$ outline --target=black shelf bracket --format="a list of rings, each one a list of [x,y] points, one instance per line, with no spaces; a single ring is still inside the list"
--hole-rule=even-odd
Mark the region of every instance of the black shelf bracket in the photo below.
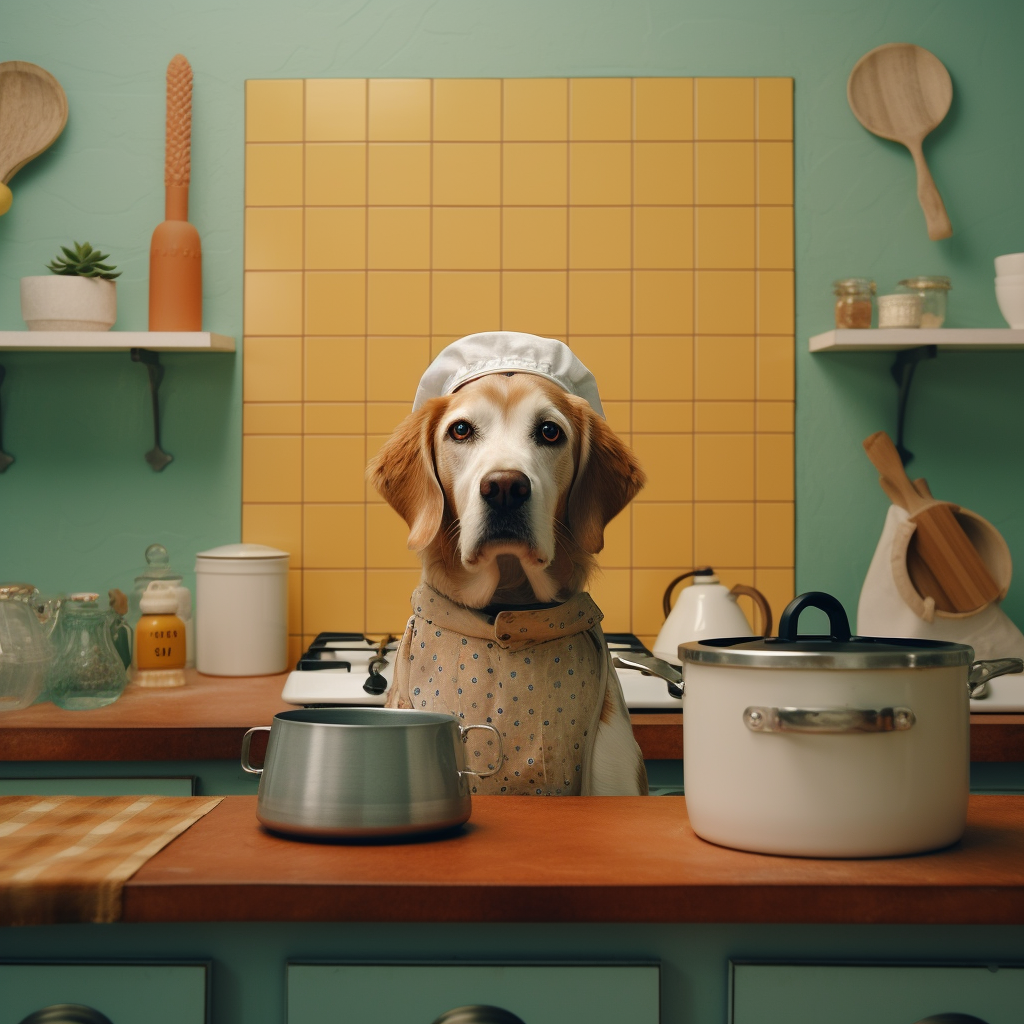
[[[936,358],[938,349],[936,345],[927,345],[899,351],[891,368],[891,374],[898,388],[896,447],[904,467],[915,457],[904,445],[904,433],[907,407],[912,382],[916,368],[922,360]]]
[[[0,403],[0,473],[4,473],[15,460],[14,457],[3,450],[2,433],[2,403]],[[0,365],[0,387],[1,389],[6,375],[6,370],[4,366]]]
[[[160,443],[159,388],[164,376],[165,369],[160,362],[158,353],[142,348],[131,348],[131,361],[144,363],[148,372],[149,384],[152,404],[154,431],[154,447],[145,454],[146,460],[155,472],[160,472],[173,460],[173,456],[162,449]]]

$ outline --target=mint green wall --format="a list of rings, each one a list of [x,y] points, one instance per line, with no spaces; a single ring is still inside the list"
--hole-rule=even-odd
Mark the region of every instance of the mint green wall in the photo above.
[[[14,178],[15,208],[0,221],[0,329],[19,329],[18,278],[38,271],[60,242],[71,237],[108,247],[122,267],[119,328],[145,329],[147,241],[162,212],[163,75],[168,59],[179,50],[190,58],[196,73],[192,219],[203,236],[207,326],[238,337],[241,325],[243,80],[250,77],[636,75],[792,75],[796,80],[798,586],[832,590],[853,609],[886,506],[859,441],[877,428],[894,429],[895,393],[885,356],[808,356],[806,338],[831,326],[830,281],[836,276],[870,275],[884,290],[909,273],[945,273],[953,279],[950,326],[1004,327],[993,298],[991,258],[1024,247],[1021,182],[1024,165],[1024,6],[1014,0],[980,2],[787,0],[518,0],[514,4],[479,0],[291,0],[52,3],[5,0],[0,58],[39,62],[63,83],[71,103],[68,129],[53,150]],[[5,355],[4,440],[19,462],[0,478],[0,576],[29,578],[46,587],[104,587],[128,583],[148,541],[162,539],[186,568],[197,549],[239,537],[240,356],[167,356],[165,446],[177,460],[159,476],[141,458],[151,444],[144,371],[123,355]],[[1019,557],[1024,551],[1019,470],[1024,428],[1018,396],[1022,354],[947,354],[919,369],[907,440],[936,494],[962,502],[994,521]],[[952,73],[955,95],[952,112],[926,148],[955,228],[952,240],[930,243],[916,202],[911,162],[904,149],[869,136],[853,119],[844,100],[847,74],[861,53],[888,41],[913,41],[937,53]],[[1006,605],[1024,623],[1024,587]]]

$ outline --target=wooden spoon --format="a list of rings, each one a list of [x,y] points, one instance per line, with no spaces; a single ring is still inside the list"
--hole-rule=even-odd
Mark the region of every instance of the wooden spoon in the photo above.
[[[51,74],[35,64],[19,61],[0,62],[0,216],[10,208],[11,194],[6,185],[18,170],[52,145],[62,132],[68,117],[67,98],[61,86]]]
[[[943,203],[927,165],[922,150],[923,139],[943,120],[951,105],[952,85],[949,74],[941,61],[930,52],[914,44],[890,43],[876,48],[862,57],[853,68],[847,84],[848,102],[855,116],[864,127],[876,135],[906,145],[913,157],[917,173],[918,198],[925,215],[930,240],[949,238],[953,231]]]
[[[932,498],[926,484],[918,487],[908,479],[896,449],[888,435],[878,431],[863,442],[864,449],[881,476],[883,488],[893,501],[907,510],[916,529],[912,543],[915,547],[913,556],[908,559],[908,569],[915,587],[922,596],[932,596],[941,610],[964,612],[976,611],[999,598],[999,589],[977,551],[955,517],[956,506]]]

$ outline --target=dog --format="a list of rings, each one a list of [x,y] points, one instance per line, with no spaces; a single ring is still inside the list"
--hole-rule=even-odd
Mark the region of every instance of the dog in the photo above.
[[[473,792],[552,795],[641,795],[647,792],[646,772],[600,626],[601,613],[585,591],[604,541],[604,527],[641,490],[646,478],[634,455],[586,401],[538,373],[490,372],[426,402],[401,423],[368,466],[368,479],[409,526],[408,547],[420,554],[424,577],[413,597],[414,610],[399,648],[388,706],[448,712],[470,724],[492,725],[502,733],[503,756],[488,742],[470,743],[470,764],[488,764],[471,786]]]

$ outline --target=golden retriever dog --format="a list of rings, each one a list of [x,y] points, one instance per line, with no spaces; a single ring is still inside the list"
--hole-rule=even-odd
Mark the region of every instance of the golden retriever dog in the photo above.
[[[401,423],[367,468],[368,479],[409,526],[408,545],[423,561],[423,581],[413,596],[413,612],[399,650],[388,705],[450,713],[466,726],[491,725],[501,733],[502,754],[485,731],[467,732],[467,765],[478,774],[472,792],[556,795],[638,795],[647,793],[646,772],[600,626],[601,613],[585,591],[603,545],[605,525],[639,492],[646,478],[633,454],[586,401],[536,372],[488,372],[441,396],[428,399]]]

